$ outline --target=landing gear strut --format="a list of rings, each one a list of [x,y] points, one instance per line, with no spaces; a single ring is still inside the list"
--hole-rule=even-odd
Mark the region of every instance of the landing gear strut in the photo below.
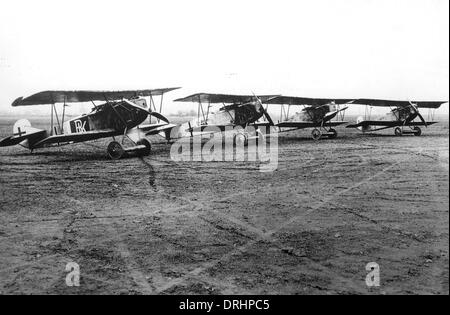
[[[338,133],[337,132],[335,129],[331,128],[327,129],[323,128],[324,132],[321,131],[321,129],[316,128],[311,132],[312,137],[315,141],[319,140],[323,137],[328,137],[329,139],[333,139],[337,138]]]
[[[108,146],[107,151],[109,157],[113,160],[118,160],[124,157],[129,153],[135,154],[139,156],[148,156],[151,152],[151,143],[146,139],[140,139],[136,144],[136,146],[128,148],[124,148],[123,145],[116,141],[112,141]]]
[[[403,130],[403,129],[399,127],[395,128],[395,132],[394,130],[396,136],[401,136],[407,134],[412,134],[415,136],[421,136],[422,132],[422,130],[420,127],[416,126],[413,129],[411,126],[411,131],[409,130]]]

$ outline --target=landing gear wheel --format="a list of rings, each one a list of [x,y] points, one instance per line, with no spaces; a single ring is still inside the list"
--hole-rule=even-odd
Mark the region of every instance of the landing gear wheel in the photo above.
[[[112,160],[116,160],[120,159],[124,156],[125,152],[121,144],[115,141],[114,141],[109,144],[107,149],[108,155]]]
[[[403,132],[401,128],[400,127],[396,127],[394,131],[396,136],[402,136],[403,134]]]
[[[337,138],[338,134],[336,130],[332,128],[330,128],[328,132],[331,133],[329,136],[330,139],[334,139]]]
[[[146,139],[141,139],[135,144],[139,145],[143,145],[147,148],[139,150],[139,154],[142,156],[146,156],[150,155],[152,147],[151,148],[151,143]]]
[[[422,132],[421,128],[416,126],[416,127],[413,128],[414,134],[414,136],[421,136]]]
[[[242,133],[239,133],[234,136],[234,144],[237,145],[241,145],[248,146],[248,136],[246,134]]]
[[[314,129],[311,134],[313,139],[316,141],[320,139],[322,135],[321,131],[318,129]]]

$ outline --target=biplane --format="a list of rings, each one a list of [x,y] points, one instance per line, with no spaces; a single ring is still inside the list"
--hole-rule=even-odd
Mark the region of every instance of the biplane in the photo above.
[[[113,138],[107,148],[108,156],[112,159],[119,159],[129,153],[137,153],[141,155],[148,155],[151,151],[151,144],[144,136],[159,133],[174,127],[162,114],[157,111],[154,98],[159,96],[161,100],[159,112],[162,108],[164,94],[179,88],[165,88],[161,89],[127,91],[44,91],[25,98],[21,97],[12,102],[12,107],[23,106],[50,105],[51,109],[50,130],[44,130],[32,127],[31,123],[25,119],[20,120],[15,123],[13,129],[13,135],[0,141],[0,147],[19,145],[32,151],[42,148],[59,146],[105,138]],[[92,112],[67,120],[66,113],[66,107],[74,103],[88,103],[92,103],[93,107]],[[61,116],[57,113],[58,104],[62,105]],[[124,146],[126,140],[131,141],[132,145],[128,147]],[[151,104],[146,104],[148,96]],[[116,137],[121,137],[121,141],[116,141]],[[148,124],[142,124],[149,119]]]
[[[352,103],[353,99],[338,99],[316,98],[295,97],[285,96],[279,96],[266,101],[265,104],[272,104],[281,105],[280,121],[274,125],[282,131],[287,131],[299,129],[313,128],[311,135],[314,140],[318,140],[324,137],[335,139],[338,134],[334,127],[345,124],[344,117],[345,111],[348,107],[347,105]],[[291,108],[294,106],[302,106],[301,111],[291,114]],[[334,120],[337,116],[341,120]]]
[[[449,101],[399,101],[391,100],[369,99],[358,99],[353,103],[366,106],[364,115],[357,118],[356,124],[352,124],[345,126],[348,128],[356,128],[364,133],[369,132],[373,132],[391,128],[394,128],[394,132],[396,136],[401,136],[407,134],[412,134],[419,137],[422,133],[422,126],[427,127],[437,122],[433,121],[434,117],[434,110],[438,108],[443,104],[447,103]],[[375,120],[371,118],[372,112],[372,107],[388,107],[392,110],[382,118]],[[428,108],[430,111],[428,117],[430,121],[426,121],[420,112],[418,108]]]
[[[263,133],[257,134],[260,126],[273,126],[274,124],[263,104],[277,95],[236,95],[218,94],[198,93],[184,98],[176,99],[175,102],[189,102],[198,104],[197,118],[181,125],[177,128],[176,132],[172,133],[172,138],[192,137],[206,133],[213,128],[223,133],[235,127],[243,127],[240,131],[234,134],[234,142],[246,145],[251,137],[260,138]],[[212,106],[219,104],[219,108],[215,110]],[[249,130],[248,126],[252,126],[254,130]],[[265,121],[258,121],[264,116]]]

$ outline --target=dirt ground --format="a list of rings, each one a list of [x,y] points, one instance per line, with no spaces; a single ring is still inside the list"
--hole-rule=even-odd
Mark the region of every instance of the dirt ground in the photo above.
[[[0,293],[5,294],[449,294],[449,132],[448,123],[441,123],[424,130],[423,137],[394,137],[392,130],[371,136],[340,128],[340,138],[315,142],[309,139],[310,130],[285,133],[279,139],[279,166],[274,173],[260,173],[258,162],[173,162],[170,157],[170,147],[155,138],[152,156],[112,161],[107,159],[105,150],[108,140],[38,151],[32,154],[19,147],[0,148]],[[366,284],[366,264],[374,262],[380,266],[381,287],[369,288]],[[67,287],[65,265],[70,262],[80,265],[81,282],[79,287]],[[0,120],[0,137],[9,136],[14,120]]]

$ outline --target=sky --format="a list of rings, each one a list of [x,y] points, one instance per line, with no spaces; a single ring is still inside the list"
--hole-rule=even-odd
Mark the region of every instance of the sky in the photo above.
[[[351,98],[376,98],[406,100],[449,100],[449,0],[443,0],[241,0],[163,0],[159,1],[147,0],[75,0],[1,0],[0,5],[0,114],[17,115],[46,113],[50,109],[41,106],[32,108],[13,108],[9,105],[19,96],[25,96],[44,90],[117,90],[180,86],[184,88],[166,95],[165,114],[195,107],[183,104],[172,103],[173,99],[199,92],[249,94],[279,94],[310,97]],[[448,103],[437,112],[448,114]]]

